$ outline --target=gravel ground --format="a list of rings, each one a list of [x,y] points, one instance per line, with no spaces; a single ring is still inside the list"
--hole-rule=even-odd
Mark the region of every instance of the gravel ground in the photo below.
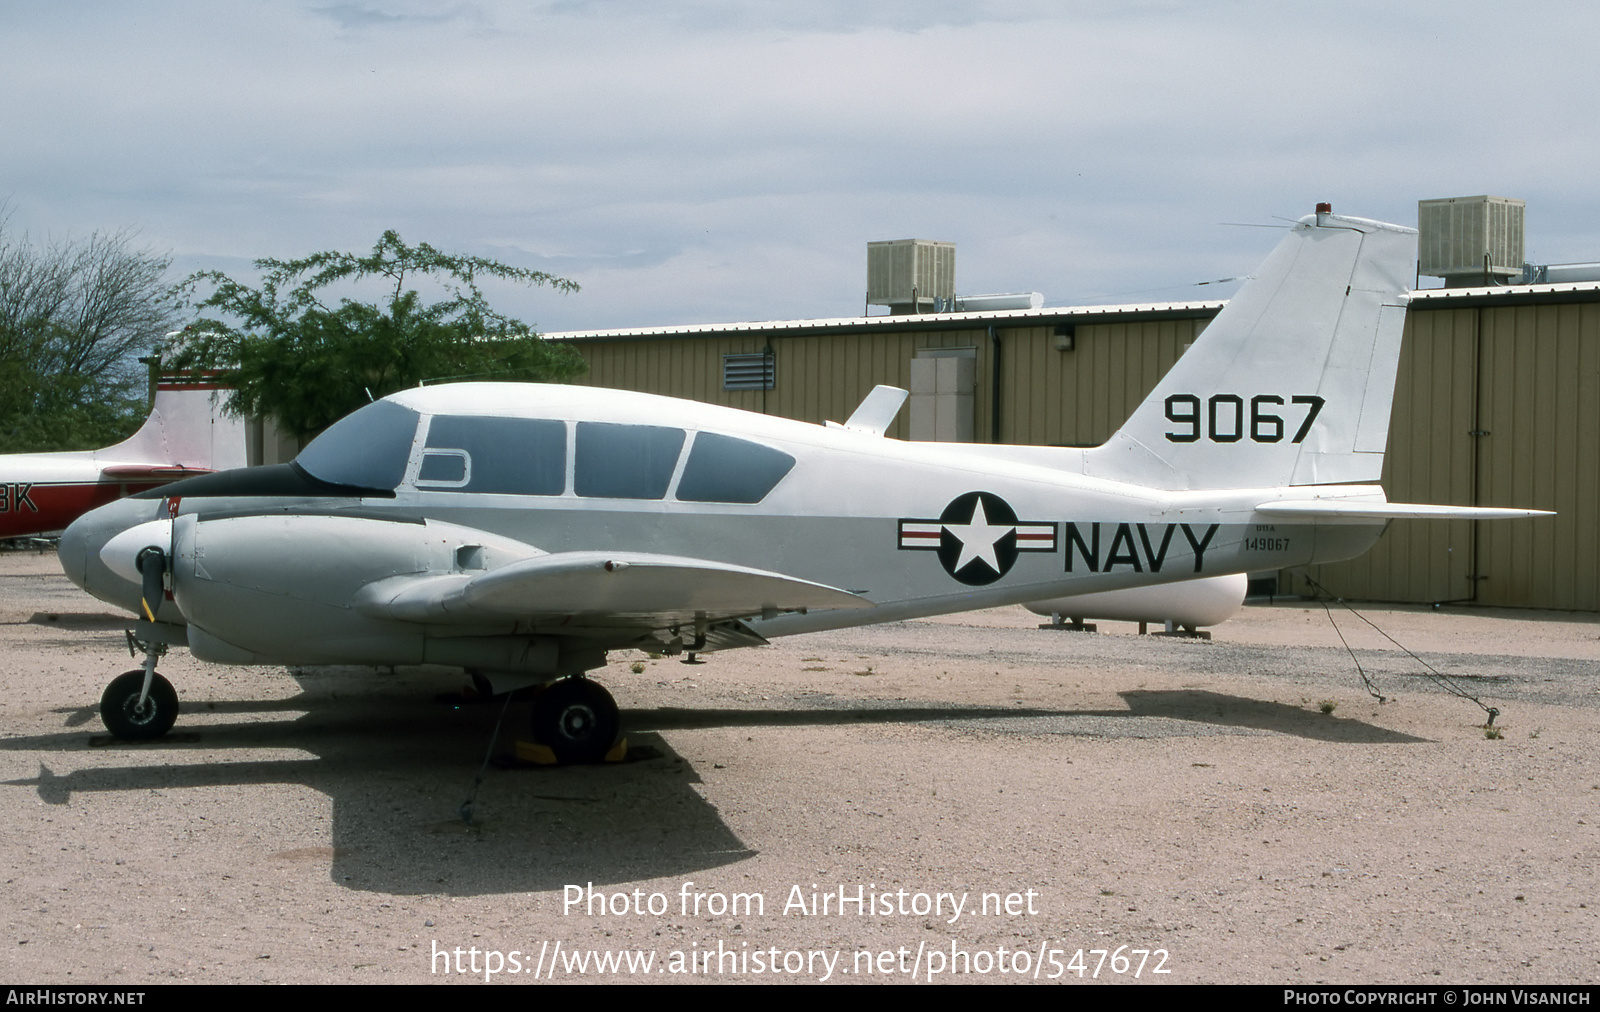
[[[601,676],[621,703],[635,758],[602,768],[517,769],[503,758],[527,717],[511,705],[467,823],[460,817],[503,708],[439,700],[462,685],[445,670],[300,672],[201,665],[180,652],[162,662],[185,707],[173,736],[149,746],[106,744],[95,707],[106,681],[131,667],[118,618],[66,582],[51,555],[0,555],[0,640],[12,674],[0,715],[0,872],[5,880],[0,975],[38,983],[542,981],[599,980],[1078,980],[1178,982],[1592,983],[1599,974],[1600,797],[1600,628],[1591,616],[1481,610],[1372,610],[1365,615],[1500,712],[1501,739],[1486,738],[1483,709],[1429,681],[1422,666],[1347,612],[1338,621],[1387,703],[1370,697],[1322,607],[1295,602],[1247,609],[1206,643],[1134,636],[1134,625],[1102,622],[1100,634],[1047,632],[1022,608],[791,638],[772,647],[714,655],[702,666],[621,654]],[[601,968],[592,952],[654,959],[647,974]]]

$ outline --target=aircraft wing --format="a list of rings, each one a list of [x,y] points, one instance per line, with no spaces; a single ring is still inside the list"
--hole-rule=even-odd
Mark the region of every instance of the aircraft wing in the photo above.
[[[485,573],[395,577],[370,584],[359,594],[355,606],[366,614],[415,622],[453,624],[510,619],[549,619],[588,628],[601,627],[665,628],[808,610],[873,607],[870,601],[844,590],[747,567],[690,558],[639,553],[567,552],[530,557]]]
[[[1257,506],[1254,512],[1267,516],[1303,519],[1397,519],[1412,518],[1489,520],[1554,515],[1551,511],[1524,509],[1395,503],[1352,500],[1288,500],[1265,503]]]

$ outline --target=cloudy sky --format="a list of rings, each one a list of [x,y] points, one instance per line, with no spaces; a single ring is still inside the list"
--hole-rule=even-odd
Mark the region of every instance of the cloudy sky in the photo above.
[[[126,227],[173,260],[173,278],[204,266],[247,276],[252,259],[371,247],[382,230],[578,280],[578,295],[495,288],[495,303],[545,330],[860,314],[868,240],[916,237],[956,241],[960,292],[1042,291],[1050,305],[1217,297],[1229,288],[1196,283],[1249,273],[1277,238],[1267,225],[1330,199],[1339,211],[1415,225],[1418,198],[1491,193],[1528,201],[1528,257],[1538,263],[1600,259],[1600,77],[1593,60],[1600,4],[1461,2],[1216,3],[1136,2],[629,2],[618,0],[214,3],[8,0],[0,6],[0,191],[11,231],[59,239]]]

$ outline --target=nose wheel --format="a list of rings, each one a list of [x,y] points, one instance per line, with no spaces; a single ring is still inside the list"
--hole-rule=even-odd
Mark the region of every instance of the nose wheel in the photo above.
[[[149,688],[145,691],[146,671],[136,668],[119,676],[110,683],[101,698],[100,713],[104,725],[115,738],[131,741],[148,741],[163,737],[173,726],[178,714],[178,698],[171,684],[162,675],[151,673]]]
[[[143,668],[126,672],[113,680],[102,695],[100,707],[102,722],[115,738],[130,741],[148,741],[162,738],[173,726],[178,714],[178,698],[171,684],[154,669],[169,648],[165,643],[140,640],[130,629],[126,634],[130,656],[143,656]]]
[[[596,763],[602,761],[616,742],[620,731],[620,715],[614,699],[604,687],[582,676],[571,676],[552,683],[535,698],[532,719],[532,731],[535,741],[550,748],[560,764]]]

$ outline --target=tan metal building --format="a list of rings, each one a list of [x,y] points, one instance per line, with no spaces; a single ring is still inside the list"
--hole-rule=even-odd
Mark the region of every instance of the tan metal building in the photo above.
[[[1314,569],[1313,577],[1339,595],[1362,600],[1425,603],[1453,601],[1600,612],[1600,283],[1432,290],[1417,293],[1408,314],[1383,484],[1394,501],[1535,507],[1559,511],[1558,517],[1519,522],[1397,521],[1361,560]],[[844,419],[875,384],[912,389],[912,402],[889,433],[897,438],[948,436],[947,414],[964,412],[962,437],[984,442],[1093,446],[1106,440],[1222,306],[1219,301],[632,329],[546,335],[572,343],[590,365],[583,383],[684,397],[813,422]],[[964,359],[960,392],[932,389],[933,363]],[[1307,585],[1297,574],[1285,573],[1279,589],[1300,593]]]

